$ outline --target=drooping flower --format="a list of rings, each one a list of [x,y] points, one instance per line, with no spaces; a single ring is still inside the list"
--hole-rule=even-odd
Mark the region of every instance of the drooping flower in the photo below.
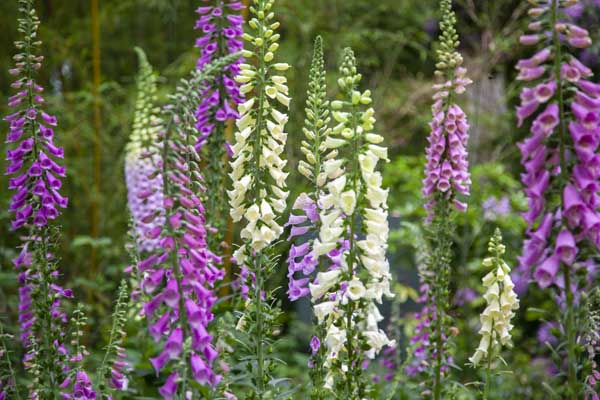
[[[164,224],[165,220],[161,213],[163,205],[163,179],[160,173],[161,168],[159,155],[149,153],[149,148],[157,142],[162,122],[158,115],[159,110],[156,105],[156,76],[147,60],[146,55],[140,48],[136,48],[139,57],[140,67],[138,79],[138,92],[132,132],[128,143],[126,147],[125,172],[126,185],[128,190],[128,202],[129,210],[132,215],[136,241],[140,252],[153,251],[159,246],[160,239],[155,233],[158,228]]]
[[[502,237],[498,228],[489,243],[488,250],[492,256],[483,260],[483,266],[493,269],[482,279],[483,285],[486,289],[484,296],[487,305],[480,317],[481,327],[479,331],[481,340],[475,354],[469,359],[474,366],[478,366],[482,360],[493,359],[492,351],[499,345],[505,346],[510,344],[512,326],[511,321],[519,307],[519,300],[514,290],[514,285],[510,276],[510,268],[503,259],[505,247],[502,243]]]

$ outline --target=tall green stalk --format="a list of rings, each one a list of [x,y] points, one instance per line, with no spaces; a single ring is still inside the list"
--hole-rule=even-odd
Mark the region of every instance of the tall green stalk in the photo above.
[[[556,81],[559,112],[559,120],[558,129],[560,160],[560,181],[563,186],[568,183],[568,165],[565,154],[567,141],[563,79],[561,71],[562,59],[562,48],[558,29],[552,29],[552,39],[554,50],[554,78]],[[573,294],[571,288],[571,279],[569,266],[561,262],[564,276],[564,288],[566,299],[565,328],[567,339],[568,388],[568,395],[570,399],[577,400],[578,388],[576,365],[577,361],[575,351],[575,328],[573,301]],[[559,21],[559,0],[552,0],[551,11],[551,21],[550,26],[554,28]]]

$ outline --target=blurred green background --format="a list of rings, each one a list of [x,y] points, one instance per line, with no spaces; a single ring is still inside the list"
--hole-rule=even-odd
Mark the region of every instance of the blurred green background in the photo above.
[[[134,102],[137,61],[132,47],[141,46],[162,78],[160,92],[165,98],[179,78],[184,77],[196,63],[194,9],[203,2],[196,0],[99,0],[100,54],[101,79],[98,98],[94,97],[93,70],[92,1],[76,0],[36,0],[41,23],[40,34],[45,60],[40,79],[48,94],[49,110],[58,115],[57,141],[65,147],[68,176],[64,191],[70,198],[70,206],[59,220],[63,228],[61,266],[67,285],[76,289],[77,297],[86,303],[91,326],[89,344],[92,349],[102,348],[116,287],[129,260],[125,248],[128,220],[123,172],[124,146],[129,137]],[[332,98],[337,95],[334,89],[339,55],[344,47],[353,46],[364,78],[362,83],[372,89],[379,133],[386,137],[392,160],[384,172],[387,185],[391,188],[390,207],[393,217],[392,263],[399,283],[416,285],[412,228],[422,220],[420,185],[431,103],[437,23],[437,0],[277,0],[276,11],[283,27],[279,59],[294,66],[289,76],[292,105],[287,153],[293,168],[299,159],[303,108],[313,38],[319,33],[324,37]],[[516,143],[526,132],[515,128],[514,104],[518,94],[514,79],[514,62],[528,53],[518,45],[518,37],[526,25],[524,1],[456,0],[462,51],[474,83],[461,100],[471,122],[470,156],[474,177],[470,209],[458,222],[455,280],[457,288],[478,290],[481,271],[478,262],[485,252],[487,240],[497,225],[503,230],[512,263],[519,253],[523,226],[518,213],[525,207],[518,180],[520,169]],[[509,396],[531,395],[535,373],[530,360],[538,355],[531,349],[540,317],[524,312],[528,302],[540,308],[541,295],[531,290],[519,316],[516,350],[509,359],[514,360],[515,374],[504,378]],[[10,263],[18,237],[7,229],[10,216],[5,212],[9,199],[5,176],[0,178],[0,318],[14,332],[17,302],[16,281]],[[16,31],[17,1],[1,0],[0,5],[0,92],[5,100],[10,94],[10,68]],[[470,301],[456,307],[461,333],[457,342],[461,355],[456,361],[459,366],[473,352],[480,303]],[[285,345],[295,351],[284,353],[291,373],[301,383],[305,362],[307,327],[287,330]],[[139,347],[133,357],[139,360],[138,378],[151,386],[152,375]],[[297,324],[297,309],[305,321],[304,308],[284,303],[288,325]],[[95,144],[94,99],[99,100],[100,143]],[[591,1],[581,17],[598,23],[597,11]],[[406,315],[398,302],[387,306],[388,315]],[[100,151],[99,182],[94,181],[94,159],[96,149]],[[291,173],[292,189],[298,193],[303,187],[298,173]],[[464,383],[474,378],[475,372],[466,370],[459,374]],[[273,279],[273,285],[285,285],[285,267],[281,268],[281,279]],[[596,66],[593,47],[586,60]],[[7,114],[6,101],[1,101],[0,114]],[[94,223],[93,204],[98,206],[98,219]],[[410,293],[400,284],[396,289],[401,294]],[[1,122],[2,131],[7,131],[7,123]],[[415,308],[410,300],[407,309]]]

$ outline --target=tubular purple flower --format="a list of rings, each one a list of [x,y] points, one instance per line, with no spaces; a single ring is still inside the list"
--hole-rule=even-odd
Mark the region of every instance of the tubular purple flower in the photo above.
[[[12,73],[17,79],[12,86],[22,89],[9,99],[9,107],[15,110],[3,119],[9,123],[9,130],[5,141],[13,146],[8,146],[6,159],[10,162],[4,175],[17,176],[9,179],[9,189],[16,192],[11,203],[9,211],[14,214],[12,225],[13,229],[34,225],[41,228],[59,215],[58,209],[64,209],[67,205],[66,197],[59,203],[47,188],[51,188],[57,193],[62,185],[61,180],[50,173],[42,174],[40,167],[45,170],[51,170],[61,177],[65,176],[64,169],[55,161],[64,158],[64,150],[54,144],[53,130],[45,125],[57,126],[57,118],[48,114],[40,108],[42,87],[35,82],[35,76],[42,58],[31,54],[21,54],[14,57],[17,61]],[[24,38],[29,42],[27,48],[21,41],[19,47],[36,50],[39,44],[33,45],[33,36]],[[35,15],[27,29],[35,34],[39,21]],[[47,150],[50,156],[43,151]]]
[[[200,97],[198,88],[204,86],[216,69],[214,65],[209,65],[206,73],[194,71],[192,79],[184,81],[172,98],[175,104],[165,107],[164,113],[169,119],[168,129],[161,130],[158,134],[158,143],[154,143],[147,152],[153,157],[158,157],[161,170],[163,197],[161,206],[155,212],[165,223],[151,228],[151,235],[159,244],[154,250],[138,263],[138,270],[141,274],[141,287],[144,293],[154,296],[143,301],[143,312],[149,324],[149,333],[162,347],[161,353],[149,360],[158,374],[167,368],[171,374],[159,392],[166,399],[173,398],[178,390],[184,393],[192,388],[188,382],[191,378],[201,385],[217,385],[220,379],[213,369],[218,353],[212,344],[213,338],[208,332],[208,325],[214,319],[211,309],[216,300],[214,292],[215,283],[223,278],[224,272],[217,267],[223,261],[209,249],[207,241],[211,230],[207,226],[203,202],[206,190],[203,185],[203,179],[198,169],[200,158],[194,147],[196,137],[194,109]],[[185,371],[179,368],[183,359],[193,367],[187,370],[190,376],[184,376]],[[191,338],[191,346],[184,346],[184,338]],[[202,362],[202,374],[198,373],[199,357]]]
[[[518,80],[527,81],[540,79],[555,90],[545,90],[541,98],[550,105],[536,116],[537,108],[526,109],[529,101],[533,101],[535,88],[523,87],[521,94],[522,105],[517,108],[519,123],[531,116],[535,117],[530,129],[531,135],[519,146],[525,171],[522,178],[530,209],[524,214],[527,225],[527,234],[516,278],[520,286],[532,276],[542,289],[554,285],[558,291],[558,298],[566,310],[563,323],[567,345],[565,346],[568,370],[568,384],[561,394],[570,399],[580,398],[577,379],[575,342],[579,333],[573,317],[581,297],[579,291],[589,290],[589,282],[573,272],[581,267],[589,273],[589,265],[583,257],[600,249],[600,220],[598,195],[600,172],[598,168],[600,136],[600,95],[597,84],[584,79],[592,77],[592,71],[569,52],[590,46],[591,41],[587,30],[564,20],[569,11],[566,7],[574,3],[550,0],[541,7],[544,11],[534,34],[523,37],[522,43],[529,45],[541,44],[544,54],[539,63],[525,60],[518,63]],[[538,14],[529,12],[531,16],[538,19]]]
[[[431,132],[428,139],[429,145],[426,151],[426,160],[425,175],[422,192],[427,200],[428,222],[433,219],[435,205],[441,197],[453,205],[458,210],[463,212],[466,208],[466,204],[459,200],[456,195],[468,196],[470,192],[471,179],[470,178],[467,148],[469,126],[466,115],[460,107],[454,103],[452,94],[459,94],[463,92],[464,86],[472,83],[466,76],[466,69],[458,66],[451,73],[451,78],[435,85],[434,103],[432,107],[433,118],[430,124]]]

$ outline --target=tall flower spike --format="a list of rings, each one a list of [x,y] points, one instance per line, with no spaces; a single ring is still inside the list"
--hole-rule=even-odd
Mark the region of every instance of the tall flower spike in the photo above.
[[[315,40],[314,51],[309,77],[308,97],[306,103],[306,116],[303,129],[305,137],[301,144],[301,149],[307,160],[301,160],[298,167],[299,172],[308,179],[312,187],[310,193],[301,193],[294,202],[293,209],[287,225],[291,226],[291,232],[288,239],[297,238],[296,242],[291,246],[288,259],[288,276],[289,282],[288,295],[291,301],[295,301],[309,294],[308,283],[318,265],[319,260],[314,251],[314,238],[310,237],[309,233],[319,232],[320,226],[318,207],[321,193],[327,180],[326,168],[331,169],[330,173],[333,177],[339,170],[331,168],[340,163],[333,159],[338,153],[337,149],[330,150],[324,145],[330,133],[330,116],[329,103],[326,97],[326,86],[322,39],[319,35]],[[301,275],[299,279],[295,279],[297,275]]]
[[[467,149],[469,125],[465,114],[460,107],[455,103],[454,96],[465,92],[465,87],[472,82],[466,76],[466,69],[462,67],[463,59],[460,53],[456,50],[459,44],[458,35],[455,28],[456,18],[452,6],[451,0],[441,0],[442,21],[440,23],[441,34],[440,39],[440,47],[437,51],[438,60],[435,73],[438,83],[434,85],[435,93],[433,97],[434,103],[432,107],[433,118],[430,124],[431,131],[426,152],[425,178],[423,182],[423,194],[428,200],[426,206],[429,221],[433,220],[436,204],[441,201],[452,202],[458,210],[465,210],[467,205],[459,200],[459,195],[469,196],[471,181],[468,166],[468,156]]]
[[[365,398],[367,391],[366,382],[362,373],[369,360],[374,358],[382,348],[393,343],[377,325],[383,319],[376,305],[382,301],[383,295],[392,296],[389,287],[391,276],[386,254],[389,229],[387,219],[387,191],[382,188],[382,174],[376,170],[380,160],[387,160],[387,148],[379,145],[385,139],[373,132],[375,120],[373,108],[366,108],[372,102],[370,89],[360,92],[358,86],[362,77],[357,71],[356,62],[353,51],[348,48],[344,52],[338,83],[344,100],[332,102],[332,116],[337,123],[323,144],[327,151],[335,151],[325,167],[329,179],[319,200],[319,211],[320,226],[318,238],[314,240],[313,249],[316,257],[336,258],[338,262],[332,263],[327,271],[319,272],[314,283],[310,283],[309,287],[317,321],[324,333],[325,359],[324,366],[328,369],[324,387],[343,394],[347,398]],[[343,158],[334,158],[339,151]]]
[[[237,107],[243,100],[243,96],[240,92],[240,84],[235,81],[235,76],[240,72],[239,65],[244,58],[240,57],[219,71],[213,84],[204,88],[196,112],[196,128],[198,132],[197,150],[202,152],[206,165],[204,173],[207,197],[205,205],[207,210],[206,214],[207,224],[216,231],[208,237],[210,249],[218,251],[218,246],[222,243],[228,209],[227,202],[222,200],[226,198],[227,176],[227,168],[225,158],[229,145],[226,141],[226,132],[238,117]],[[242,50],[243,18],[240,14],[244,6],[239,0],[202,0],[202,5],[195,11],[200,15],[194,27],[202,34],[196,41],[196,46],[200,51],[197,68],[200,72],[211,61],[227,55],[236,53]]]
[[[332,254],[326,263],[322,263],[314,251],[314,241],[320,230],[319,207],[320,197],[328,178],[328,173],[334,179],[341,170],[335,166],[341,163],[335,159],[338,153],[338,149],[328,149],[325,145],[331,130],[329,126],[331,121],[329,105],[327,98],[326,73],[323,52],[323,40],[319,35],[315,40],[312,62],[310,70],[303,132],[306,138],[301,143],[301,150],[306,159],[299,162],[298,170],[310,183],[312,190],[308,193],[302,193],[296,198],[287,225],[292,228],[288,240],[295,239],[288,254],[288,296],[290,300],[295,301],[309,294],[309,283],[315,284],[315,271],[320,272],[323,266],[339,264],[339,254]],[[321,345],[325,333],[320,324],[316,330],[316,335],[311,339],[310,344],[312,354],[309,362],[312,387],[311,399],[323,399],[324,370],[323,365],[326,347]]]
[[[54,129],[57,125],[57,118],[44,112],[42,108],[45,102],[42,96],[43,87],[36,83],[35,76],[42,65],[44,57],[35,55],[41,44],[37,37],[39,22],[31,0],[19,0],[19,6],[22,16],[19,20],[19,32],[23,33],[23,38],[14,44],[20,52],[14,56],[15,66],[8,72],[17,78],[10,86],[17,92],[9,100],[8,106],[15,111],[4,118],[10,125],[6,141],[12,149],[7,150],[7,161],[9,161],[5,174],[10,176],[9,189],[15,191],[11,201],[9,211],[14,214],[12,228],[17,229],[25,225],[44,226],[59,215],[59,210],[67,207],[67,199],[59,194],[66,172],[65,167],[60,165],[60,161],[64,156],[64,149],[54,143]]]
[[[11,86],[18,92],[9,99],[9,106],[15,111],[4,119],[11,124],[6,141],[12,148],[7,151],[7,175],[16,175],[9,179],[9,189],[17,191],[12,199],[9,211],[15,214],[11,229],[28,228],[27,233],[19,254],[12,262],[19,273],[19,321],[21,328],[21,340],[28,351],[23,360],[25,367],[32,376],[32,385],[29,395],[33,398],[45,398],[54,392],[69,371],[73,362],[65,345],[67,317],[61,306],[62,299],[72,297],[72,291],[57,285],[59,274],[57,262],[53,254],[57,232],[47,224],[59,216],[59,210],[67,206],[68,200],[59,193],[66,173],[65,167],[58,164],[64,156],[64,150],[54,143],[54,129],[57,125],[57,118],[43,111],[44,100],[42,96],[43,88],[34,80],[44,58],[33,54],[42,46],[36,35],[40,23],[31,0],[19,0],[19,10],[18,31],[24,36],[14,44],[20,52],[14,56],[15,66],[8,72],[17,78]]]
[[[159,238],[154,236],[153,232],[165,222],[164,217],[160,215],[163,201],[162,177],[159,172],[160,158],[158,154],[151,155],[149,148],[157,141],[162,122],[158,115],[160,110],[157,106],[156,87],[157,78],[142,49],[136,47],[140,65],[137,86],[138,91],[133,126],[129,142],[126,147],[125,170],[125,176],[128,193],[128,204],[133,220],[134,235],[136,239],[139,252],[154,251],[159,245]]]
[[[511,321],[519,307],[519,301],[514,290],[514,285],[510,276],[510,268],[503,259],[505,247],[502,243],[502,237],[500,232],[497,228],[487,247],[490,257],[483,260],[483,266],[492,269],[482,280],[483,285],[486,289],[484,296],[487,305],[480,316],[481,328],[479,332],[481,339],[475,354],[469,359],[475,368],[483,361],[487,363],[487,375],[484,387],[484,399],[488,398],[491,383],[491,364],[494,359],[494,353],[498,347],[510,345],[512,325]]]
[[[253,330],[249,337],[252,342],[249,346],[252,354],[248,357],[256,360],[253,370],[254,390],[259,399],[263,396],[270,378],[270,358],[266,353],[266,344],[270,328],[265,321],[266,313],[273,311],[270,307],[271,297],[265,293],[265,282],[274,267],[270,247],[283,233],[283,228],[277,220],[285,210],[288,194],[286,180],[288,173],[283,170],[287,163],[282,157],[287,137],[285,126],[288,120],[287,111],[290,102],[286,77],[279,75],[290,67],[287,63],[274,63],[280,35],[275,32],[279,26],[272,8],[275,0],[254,0],[250,10],[249,30],[243,37],[250,47],[241,53],[249,62],[240,65],[241,71],[235,80],[242,84],[241,91],[249,99],[238,106],[239,118],[236,122],[235,142],[231,164],[233,188],[228,192],[231,216],[234,222],[241,222],[242,228],[240,235],[243,242],[234,254],[235,261],[242,267],[243,275],[252,276],[253,288],[249,292],[249,299],[243,318]]]
[[[61,389],[60,398],[67,400],[96,400],[97,394],[93,387],[91,380],[83,368],[83,363],[84,355],[88,354],[82,342],[82,339],[87,319],[82,310],[81,305],[73,312],[74,330],[71,342],[75,348],[75,352],[70,361],[74,364],[72,369],[59,387]]]
[[[521,175],[530,209],[523,215],[527,225],[527,235],[515,280],[520,289],[524,289],[532,276],[542,289],[556,284],[565,310],[563,324],[567,345],[568,384],[564,386],[563,396],[570,399],[581,398],[581,384],[578,380],[576,341],[580,325],[575,319],[578,303],[575,293],[586,290],[586,279],[576,280],[575,269],[581,269],[589,273],[588,265],[595,265],[588,257],[600,249],[600,229],[599,198],[600,158],[598,148],[600,141],[600,85],[590,81],[593,72],[571,53],[590,46],[591,41],[587,30],[571,23],[565,11],[577,1],[552,0],[532,2],[529,14],[533,20],[529,26],[531,33],[520,37],[521,44],[537,47],[534,55],[517,63],[518,79],[526,83],[521,92],[521,103],[517,110],[519,126],[531,117],[530,135],[519,146],[522,155],[521,160],[526,171]]]
[[[163,346],[161,354],[149,360],[158,374],[169,365],[173,371],[159,391],[168,400],[176,393],[183,398],[194,388],[189,381],[194,379],[199,385],[214,386],[222,379],[212,368],[218,353],[212,343],[213,338],[208,331],[208,324],[214,319],[211,309],[216,299],[213,291],[215,283],[223,278],[223,272],[216,267],[222,260],[209,250],[206,242],[207,232],[202,201],[204,189],[199,168],[200,158],[194,147],[196,138],[195,121],[195,109],[200,99],[201,92],[197,89],[205,87],[207,81],[212,80],[219,70],[240,55],[234,55],[214,61],[200,72],[194,71],[190,80],[183,79],[171,99],[172,104],[164,108],[168,124],[160,136],[161,142],[155,145],[153,151],[161,154],[160,165],[162,169],[164,196],[164,216],[166,223],[153,231],[154,237],[160,237],[160,247],[137,265],[142,277],[141,289],[150,299],[143,304],[144,315],[150,324],[149,331],[153,338]]]
[[[439,82],[434,85],[435,92],[433,99],[431,128],[426,155],[425,177],[422,192],[427,201],[425,205],[429,227],[429,239],[432,244],[432,254],[429,261],[434,278],[430,284],[427,299],[432,316],[429,356],[431,358],[433,399],[438,400],[443,396],[443,388],[442,377],[447,369],[446,361],[452,358],[447,354],[450,319],[448,315],[449,301],[449,280],[452,255],[452,236],[454,228],[452,222],[452,207],[463,212],[468,205],[460,200],[469,195],[471,181],[468,166],[468,156],[467,149],[469,125],[465,114],[455,101],[455,97],[464,92],[471,81],[466,75],[467,71],[462,65],[463,59],[457,49],[459,45],[458,34],[455,27],[456,19],[451,0],[441,0],[440,5],[441,16],[439,45],[435,75]]]

